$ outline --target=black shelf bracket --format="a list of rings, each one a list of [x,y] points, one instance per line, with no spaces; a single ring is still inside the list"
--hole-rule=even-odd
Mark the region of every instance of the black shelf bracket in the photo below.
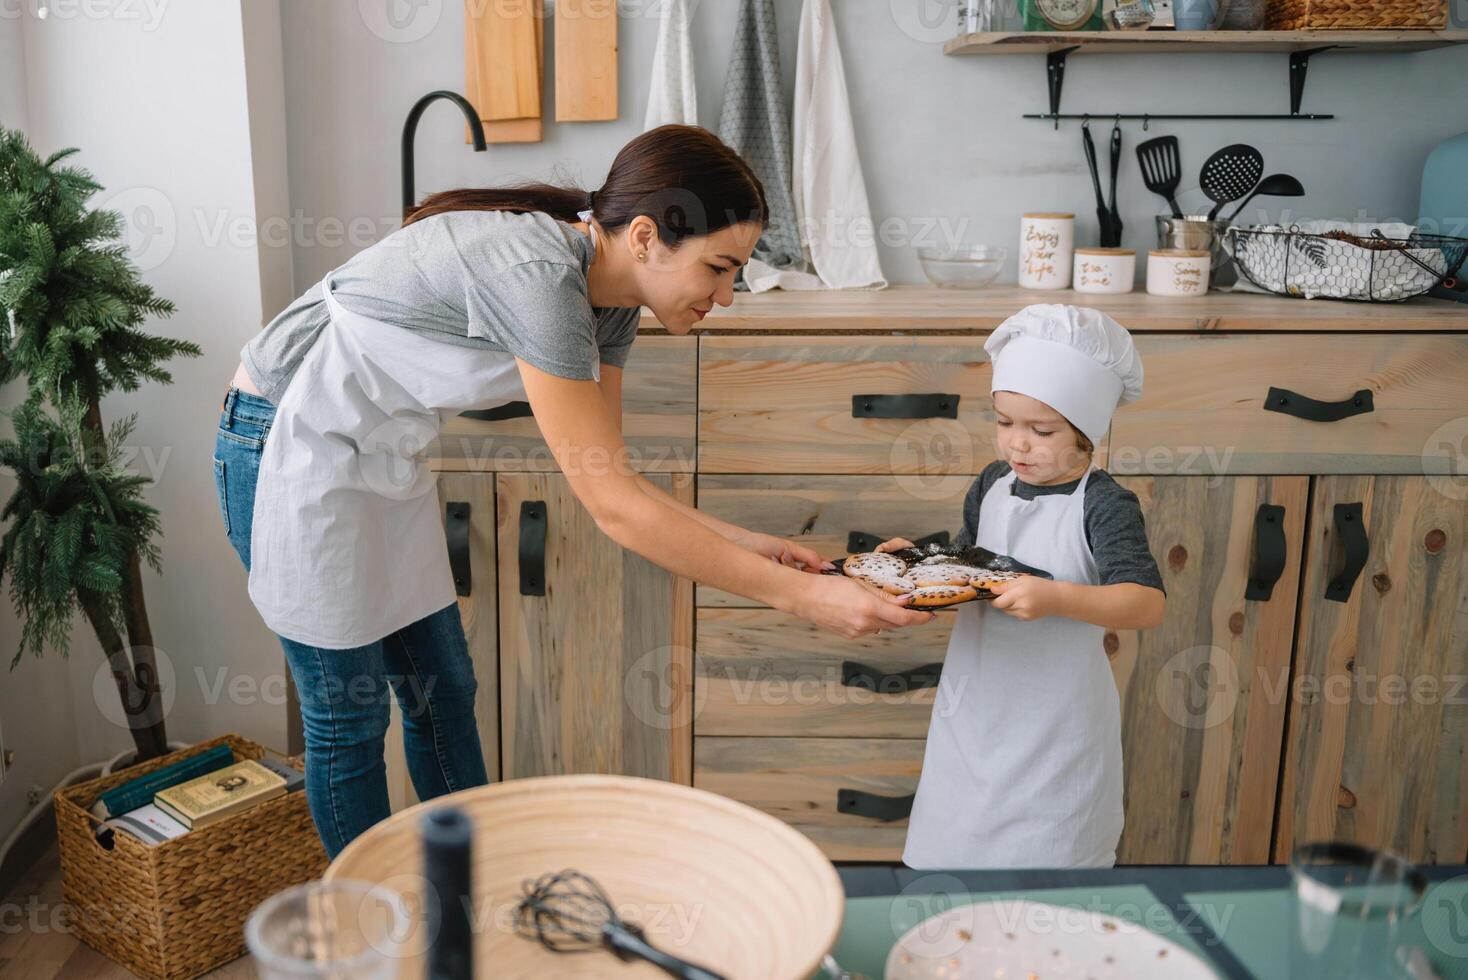
[[[1335,119],[1333,114],[1302,113],[1300,109],[1310,58],[1315,54],[1338,47],[1330,44],[1289,53],[1288,69],[1290,113],[1215,113],[1193,114],[1161,113],[1117,113],[1113,112],[1064,114],[1060,113],[1067,56],[1081,46],[1076,45],[1046,53],[1046,73],[1050,112],[1025,114],[1023,118],[1051,120],[1058,131],[1060,121],[1090,119],[1141,120],[1145,131],[1152,120],[1218,121],[1225,120],[1323,121]]]
[[[1299,115],[1310,58],[1317,53],[1328,50],[1333,46],[1327,45],[1315,48],[1292,52],[1289,56],[1289,72],[1290,116]]]
[[[1047,78],[1049,98],[1049,115],[1056,120],[1055,127],[1058,131],[1059,112],[1061,101],[1066,62],[1068,55],[1079,46],[1073,46],[1048,53],[1046,57]]]

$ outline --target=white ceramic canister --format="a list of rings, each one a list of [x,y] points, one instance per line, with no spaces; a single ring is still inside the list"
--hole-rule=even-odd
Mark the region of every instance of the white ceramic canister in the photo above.
[[[1074,243],[1074,215],[1070,213],[1034,213],[1022,215],[1019,256],[1018,285],[1032,289],[1063,289],[1070,285]]]
[[[1074,251],[1072,288],[1079,293],[1106,294],[1126,293],[1133,290],[1135,278],[1135,250],[1127,248],[1079,248]]]
[[[1158,249],[1149,252],[1147,272],[1147,292],[1154,295],[1167,296],[1204,296],[1208,290],[1210,273],[1210,253],[1205,250],[1175,249]]]

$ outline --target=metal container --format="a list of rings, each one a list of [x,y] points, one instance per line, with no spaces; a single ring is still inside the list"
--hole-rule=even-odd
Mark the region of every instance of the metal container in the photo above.
[[[1224,236],[1231,222],[1220,218],[1211,221],[1202,215],[1186,216],[1180,219],[1165,215],[1157,215],[1156,222],[1159,249],[1205,250],[1210,253],[1212,274],[1210,288],[1231,283],[1236,279],[1231,258],[1224,248]]]

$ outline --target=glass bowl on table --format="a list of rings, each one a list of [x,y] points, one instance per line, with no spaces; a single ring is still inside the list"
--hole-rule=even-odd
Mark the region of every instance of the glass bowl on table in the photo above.
[[[1008,256],[1007,248],[978,244],[963,244],[957,246],[919,247],[917,251],[919,262],[928,280],[938,287],[968,289],[980,288],[993,282],[998,276]]]

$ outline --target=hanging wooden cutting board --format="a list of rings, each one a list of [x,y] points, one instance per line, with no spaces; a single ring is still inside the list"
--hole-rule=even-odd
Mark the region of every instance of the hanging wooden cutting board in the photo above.
[[[618,117],[617,0],[555,0],[555,117],[557,121],[590,121],[613,120]]]
[[[534,142],[543,139],[541,83],[543,72],[543,20],[541,0],[465,0],[465,92],[482,120],[487,142]],[[466,142],[473,140],[466,127]]]

